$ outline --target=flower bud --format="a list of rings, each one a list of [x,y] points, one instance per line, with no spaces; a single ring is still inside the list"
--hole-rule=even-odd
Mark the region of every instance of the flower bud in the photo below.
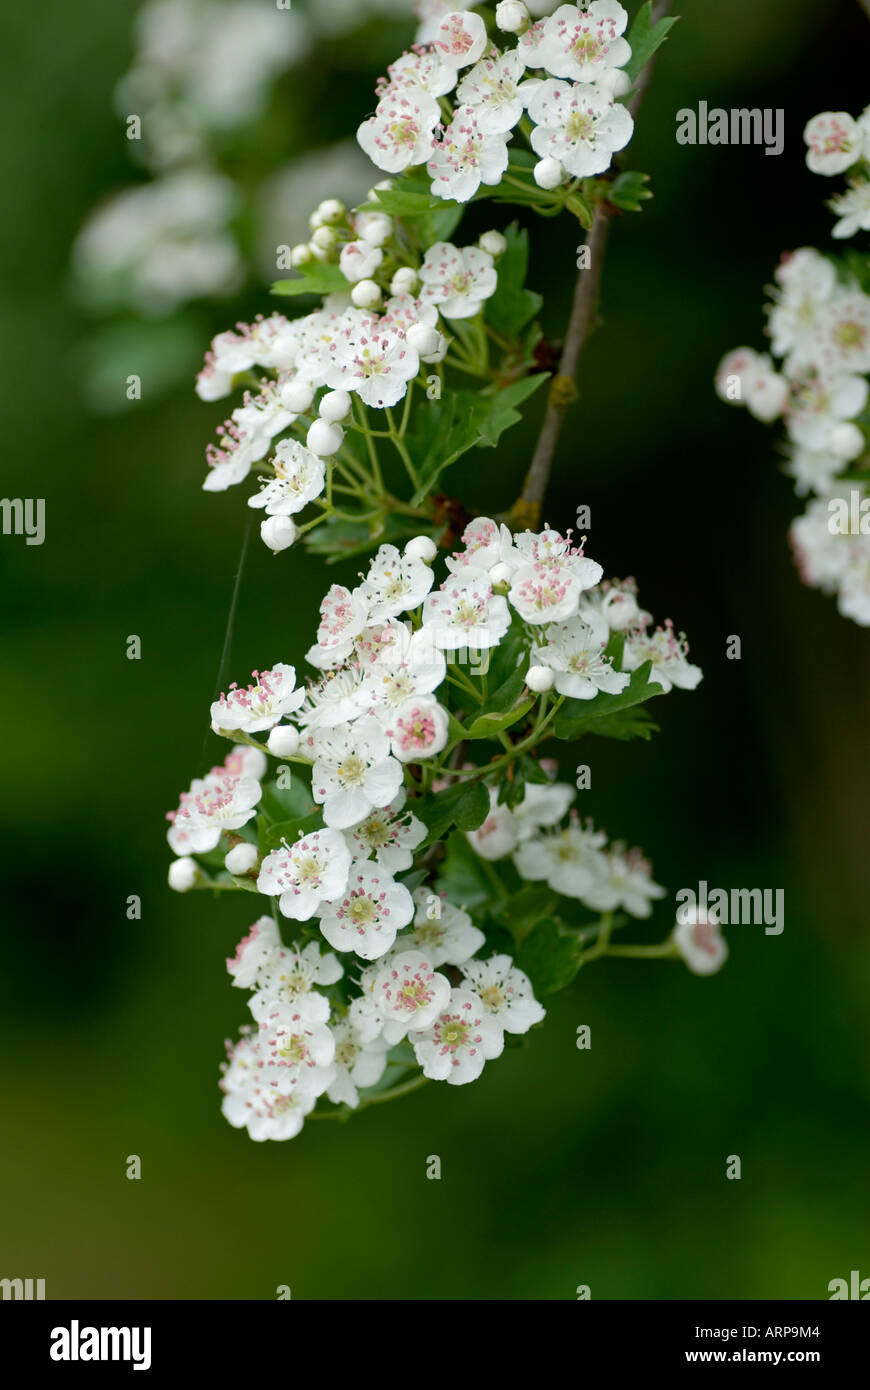
[[[534,167],[533,176],[537,185],[546,190],[552,190],[560,186],[565,181],[565,172],[560,162],[551,156],[539,161]]]
[[[307,243],[299,243],[292,248],[290,257],[292,266],[298,268],[310,263],[313,258],[313,254],[310,247]]]
[[[375,184],[368,192],[366,199],[367,202],[377,202],[377,195],[379,191],[391,191],[394,187],[394,181],[391,179],[384,179]]]
[[[530,16],[526,5],[520,0],[500,0],[496,7],[495,20],[497,27],[504,32],[514,34],[522,34],[530,23]]]
[[[323,419],[317,419],[310,427],[307,437],[307,446],[312,453],[321,458],[333,456],[340,449],[344,436],[343,431],[339,425]]]
[[[340,267],[347,280],[354,283],[371,278],[383,260],[383,251],[362,239],[345,244],[340,253]]]
[[[514,571],[510,565],[502,561],[493,566],[489,573],[490,581],[493,585],[498,585],[509,584],[512,578]]]
[[[267,741],[267,746],[272,754],[280,758],[293,756],[297,752],[300,740],[298,731],[293,725],[280,725],[275,727],[270,731]]]
[[[289,381],[280,389],[279,398],[283,407],[295,414],[302,414],[308,411],[312,403],[314,396],[314,389],[306,383],[298,381]]]
[[[437,553],[437,545],[429,536],[417,536],[408,541],[404,548],[404,554],[407,558],[420,560],[430,565]]]
[[[482,234],[479,240],[478,245],[483,251],[496,258],[501,256],[507,248],[507,242],[505,237],[501,233],[496,230],[491,230]]]
[[[842,422],[833,429],[830,436],[829,444],[830,450],[839,460],[848,461],[855,459],[864,449],[864,437],[860,428],[852,422]]]
[[[319,225],[329,225],[339,223],[343,218],[346,211],[345,206],[339,199],[328,199],[321,202],[317,209],[316,215],[319,219]]]
[[[351,396],[344,390],[335,390],[324,395],[319,404],[319,412],[320,418],[331,423],[336,423],[345,419],[351,413]]]
[[[188,856],[177,859],[170,864],[168,874],[168,884],[175,891],[183,893],[193,888],[201,875],[199,867],[195,860]]]
[[[528,671],[525,683],[530,690],[536,693],[542,693],[552,689],[555,679],[555,672],[547,666],[531,666]]]
[[[418,274],[412,267],[402,266],[395,272],[390,285],[390,293],[394,296],[409,295],[413,294],[417,287],[418,281]]]
[[[225,856],[224,865],[227,871],[235,876],[243,876],[251,871],[259,863],[259,854],[256,846],[247,842],[244,842],[233,847]]]
[[[260,527],[260,534],[263,541],[273,553],[278,553],[291,546],[296,539],[296,527],[291,517],[287,516],[270,516],[263,520]]]
[[[433,354],[438,352],[442,340],[442,336],[437,328],[419,322],[411,325],[406,332],[406,341],[411,348],[418,353],[422,360],[426,360]]]
[[[381,302],[381,289],[373,279],[365,279],[356,283],[351,292],[351,300],[355,307],[362,309],[372,309],[378,307]]]
[[[311,246],[317,248],[329,251],[336,245],[339,236],[333,227],[325,226],[320,226],[313,234],[311,238]]]
[[[392,218],[383,213],[371,212],[362,212],[354,220],[354,230],[358,238],[372,245],[380,247],[392,237],[394,229]]]

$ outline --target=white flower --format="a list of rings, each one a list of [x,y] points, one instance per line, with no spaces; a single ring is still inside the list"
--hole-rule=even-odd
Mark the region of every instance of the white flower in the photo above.
[[[576,789],[569,784],[556,782],[538,783],[528,782],[525,787],[523,800],[512,810],[520,841],[525,840],[542,827],[551,827],[559,823],[567,813],[576,795]]]
[[[715,913],[696,907],[681,907],[677,915],[677,924],[673,933],[673,941],[691,971],[698,975],[710,975],[721,968],[728,956],[728,947],[721,935],[718,918]]]
[[[417,48],[405,53],[388,66],[388,81],[378,93],[382,99],[388,91],[392,94],[404,88],[419,88],[436,98],[448,94],[456,86],[457,72],[455,65],[445,64],[434,49]]]
[[[271,479],[264,479],[261,491],[248,499],[248,505],[254,508],[264,508],[268,516],[287,516],[297,513],[322,493],[325,481],[325,467],[323,462],[296,440],[282,440],[276,447],[274,461],[275,476]]]
[[[391,714],[389,725],[385,728],[393,755],[403,763],[416,762],[436,756],[446,746],[448,738],[448,713],[434,697],[425,695],[410,698]]]
[[[213,769],[205,779],[194,779],[188,792],[181,794],[179,808],[167,816],[172,823],[167,837],[171,848],[178,855],[207,853],[217,846],[224,831],[239,829],[256,814],[255,808],[263,793],[259,782],[252,777],[235,775],[223,767]]]
[[[352,652],[354,639],[359,636],[366,624],[368,613],[367,605],[359,590],[352,591],[341,585],[333,584],[320,604],[320,621],[317,632],[317,644],[307,652],[307,659],[314,665],[321,668],[332,667],[345,661]]]
[[[345,724],[357,718],[366,708],[366,693],[362,684],[363,672],[357,663],[350,667],[336,670],[327,670],[320,683],[308,687],[305,705],[300,708],[298,720],[310,732],[316,729],[331,728]]]
[[[574,819],[566,829],[545,832],[520,844],[514,855],[514,862],[521,877],[531,881],[546,881],[558,893],[564,896],[583,899],[599,878],[602,858],[600,851],[606,840],[604,833],[596,831],[590,825],[584,828]]]
[[[233,978],[234,986],[247,989],[258,987],[262,972],[276,957],[281,947],[280,933],[271,916],[262,916],[249,928],[249,932],[239,943],[234,957],[226,960],[227,970]]]
[[[239,323],[236,331],[230,330],[214,337],[196,382],[196,394],[204,401],[214,401],[230,394],[234,376],[257,366],[279,370],[291,365],[295,349],[295,336],[293,328],[284,315],[276,313],[267,318],[259,318],[251,325]]]
[[[804,376],[795,377],[792,382],[792,398],[787,425],[789,437],[806,449],[830,449],[833,434],[842,422],[854,420],[864,409],[868,396],[868,381],[862,376],[843,372],[825,373],[811,372]]]
[[[586,557],[581,548],[572,548],[569,540],[548,528],[539,534],[528,531],[516,537],[514,555],[515,568],[508,597],[512,605],[525,621],[535,625],[563,621],[577,614],[581,592],[599,583],[603,573],[601,566]]]
[[[555,158],[572,176],[580,178],[603,172],[609,167],[613,153],[623,148],[630,141],[633,130],[633,120],[626,107],[614,101],[607,92],[596,86],[584,84],[572,84],[548,78],[535,88],[528,100],[529,115],[535,123],[530,139],[533,150],[542,158]]]
[[[412,1029],[422,1030],[432,1025],[447,1005],[451,995],[451,987],[447,977],[435,971],[433,964],[426,954],[417,950],[408,950],[392,956],[391,961],[380,970],[374,984],[373,1003],[383,1020],[383,1037],[390,1046],[398,1042]]]
[[[471,960],[462,967],[466,988],[477,996],[488,1018],[506,1032],[514,1034],[523,1034],[545,1017],[545,1011],[535,998],[530,981],[524,973],[515,967],[511,957],[501,953],[485,961]]]
[[[361,596],[367,604],[370,622],[379,622],[415,610],[425,598],[432,586],[434,576],[431,567],[412,555],[404,555],[393,545],[385,544],[380,546],[370,563],[369,571],[360,587]]]
[[[627,11],[615,0],[593,0],[584,12],[575,5],[562,5],[544,22],[543,35],[537,47],[537,63],[555,76],[586,83],[602,79],[607,68],[622,68],[631,58],[631,48],[622,36],[628,21]]]
[[[355,1109],[359,1103],[358,1088],[367,1088],[376,1085],[383,1075],[387,1064],[387,1044],[378,1040],[364,1041],[359,1030],[349,1016],[331,1024],[335,1045],[334,1067],[335,1076],[326,1093],[329,1100],[337,1105],[344,1104]]]
[[[384,253],[380,248],[363,239],[346,243],[340,254],[340,268],[346,279],[352,283],[362,282],[371,278],[382,262]]]
[[[405,808],[406,796],[404,788],[400,787],[397,795],[388,807],[374,810],[360,823],[344,832],[352,858],[359,861],[367,860],[373,855],[380,866],[393,875],[411,869],[413,862],[413,851],[427,836],[426,826]]]
[[[346,890],[320,906],[318,912],[322,934],[333,948],[342,951],[353,951],[364,960],[376,960],[391,949],[397,933],[413,918],[413,901],[407,888],[397,882],[379,866],[368,863],[357,863],[351,867]]]
[[[434,143],[433,132],[440,119],[440,108],[435,97],[417,85],[398,88],[390,87],[378,104],[374,116],[361,124],[357,132],[358,143],[375,165],[389,173],[397,173],[426,161],[430,154]]]
[[[483,53],[487,42],[486,26],[482,17],[468,10],[460,10],[447,16],[439,26],[433,45],[435,51],[444,65],[456,69],[476,63]]]
[[[629,684],[630,676],[614,670],[610,660],[604,658],[604,650],[609,639],[609,630],[606,620],[590,611],[585,618],[575,617],[565,622],[548,626],[544,634],[547,644],[531,648],[532,659],[541,662],[555,672],[555,687],[559,694],[576,699],[592,699],[601,691],[614,694],[621,692]]]
[[[422,951],[436,968],[441,965],[461,966],[485,944],[484,934],[472,924],[471,919],[465,911],[452,905],[442,896],[433,894],[429,887],[419,887],[414,893],[415,914],[413,928],[398,938],[395,948],[397,952],[413,949]]]
[[[832,236],[837,239],[847,238],[856,234],[859,230],[870,231],[870,182],[863,180],[852,182],[846,192],[831,200],[829,206],[839,219],[832,229]]]
[[[828,176],[840,174],[861,156],[864,139],[861,127],[847,112],[822,112],[811,119],[804,128],[803,137],[808,147],[806,162],[812,172]]]
[[[335,983],[344,975],[343,967],[332,952],[321,953],[319,945],[312,941],[303,945],[297,942],[288,947],[281,946],[262,963],[257,973],[256,987],[265,997],[285,1003],[290,1003],[313,992],[315,985],[327,986]],[[328,1000],[318,995],[327,1006],[323,1021],[328,1017]]]
[[[518,90],[518,85],[524,75],[525,66],[521,54],[514,48],[501,55],[486,56],[464,75],[457,89],[457,101],[474,107],[479,127],[485,135],[507,133],[518,123],[523,114],[523,97]]]
[[[814,334],[825,308],[836,291],[836,273],[832,262],[812,248],[801,248],[782,259],[775,272],[778,287],[769,317],[772,351],[778,358],[788,355],[791,366],[812,362],[814,348]],[[751,370],[761,359],[747,350]]]
[[[644,918],[651,913],[650,899],[664,898],[666,890],[652,880],[650,865],[636,849],[625,853],[621,847],[615,847],[599,857],[597,881],[583,895],[584,904],[600,912],[611,911],[619,907],[636,917]]]
[[[498,525],[488,517],[478,517],[468,524],[461,537],[465,551],[455,553],[445,561],[449,570],[460,574],[464,566],[490,572],[497,566],[515,560],[513,538],[510,531],[503,523]]]
[[[437,648],[453,650],[465,647],[478,651],[496,646],[510,627],[510,615],[505,597],[493,593],[488,575],[483,571],[468,568],[463,573],[450,577],[440,588],[425,599],[423,610],[423,628],[431,628],[432,638]]]
[[[623,654],[623,663],[627,670],[632,672],[647,661],[653,662],[648,681],[660,684],[666,693],[674,687],[691,690],[696,688],[703,676],[701,669],[687,661],[688,645],[684,634],[675,634],[672,622],[668,619],[664,626],[658,628],[652,633],[642,632],[632,633],[627,637]]]
[[[263,861],[257,883],[259,892],[271,896],[279,896],[279,909],[284,916],[302,921],[312,918],[321,903],[337,898],[344,892],[350,867],[350,854],[343,837],[338,830],[325,828],[310,833],[290,845],[282,841],[282,847],[268,854]]]
[[[252,1011],[260,1026],[258,1045],[263,1062],[262,1077],[283,1094],[293,1091],[301,1095],[320,1096],[334,1080],[333,1062],[335,1049],[333,1036],[325,1021],[330,1007],[324,996],[306,992],[287,1003],[255,995],[251,1002]]]
[[[305,690],[296,688],[296,674],[294,666],[278,663],[270,670],[262,672],[254,671],[253,676],[256,683],[242,689],[232,682],[228,694],[224,694],[209,708],[212,727],[216,732],[237,730],[252,733],[269,729],[298,709],[305,699]]]
[[[312,795],[315,801],[322,804],[324,821],[330,828],[347,829],[367,817],[373,809],[386,807],[393,801],[402,782],[402,767],[390,754],[389,741],[376,719],[366,716],[350,724],[314,730],[308,741],[314,760],[312,772]]]
[[[508,164],[508,153],[505,135],[483,131],[478,119],[477,108],[467,105],[456,108],[451,122],[438,143],[434,147],[427,164],[428,171],[432,178],[432,193],[442,198],[465,202],[472,198],[481,184],[494,185],[499,184]]]
[[[456,1085],[469,1083],[480,1076],[486,1061],[497,1058],[503,1051],[503,1030],[490,1018],[477,996],[467,989],[452,990],[448,1004],[429,1029],[412,1032],[410,1038],[417,1059],[426,1077]]]
[[[513,852],[519,842],[519,832],[512,810],[506,805],[497,803],[497,789],[490,788],[490,811],[480,826],[466,834],[469,843],[480,857],[489,861],[496,861],[505,857]]]
[[[405,396],[408,381],[416,376],[419,370],[419,356],[408,343],[404,334],[393,326],[371,317],[345,325],[337,337],[337,351],[326,372],[326,384],[333,388],[355,392],[366,405],[378,408],[392,407]]]
[[[244,404],[233,411],[230,419],[218,428],[219,445],[209,444],[206,450],[206,460],[210,470],[203,484],[203,489],[209,491],[222,491],[244,480],[253,464],[265,456],[274,437],[294,421],[295,416],[281,404],[276,384],[267,384],[257,396],[245,395]]]
[[[315,1096],[293,1087],[285,1093],[263,1078],[261,1064],[263,1056],[258,1038],[252,1040],[243,1037],[230,1053],[230,1060],[220,1084],[224,1094],[222,1113],[235,1128],[247,1127],[250,1138],[256,1141],[288,1139],[298,1134],[316,1102]]]
[[[870,370],[870,298],[857,288],[838,291],[827,304],[820,316],[815,335],[817,351],[816,365],[820,371],[827,373],[848,372],[863,374]]]
[[[483,302],[496,291],[497,277],[492,256],[477,247],[458,248],[447,242],[438,242],[427,251],[420,273],[422,284],[421,299],[438,307],[446,318],[471,318],[479,311]]]
[[[386,730],[392,727],[400,710],[407,716],[406,704],[418,697],[429,695],[443,683],[446,673],[446,661],[442,653],[430,639],[431,635],[426,628],[412,633],[401,623],[388,630],[394,634],[394,641],[383,644],[382,651],[367,668],[364,680],[364,688],[370,703],[371,712]]]

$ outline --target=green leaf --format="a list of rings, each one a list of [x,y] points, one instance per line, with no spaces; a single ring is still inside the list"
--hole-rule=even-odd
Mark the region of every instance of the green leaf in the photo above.
[[[352,522],[330,518],[309,532],[305,538],[306,548],[312,553],[327,557],[326,563],[330,564],[359,555],[366,554],[381,543],[395,543],[412,536],[427,535],[437,541],[444,527],[427,528],[419,519],[405,517],[392,513],[385,520],[370,522]]]
[[[542,296],[525,288],[529,251],[528,233],[514,222],[503,232],[508,245],[498,262],[498,284],[496,292],[486,303],[486,319],[498,333],[507,338],[514,338],[538,312],[542,303]]]
[[[566,208],[576,216],[585,230],[589,230],[592,226],[594,215],[592,205],[583,197],[576,192],[567,199]]]
[[[654,723],[646,711],[638,707],[599,717],[589,726],[588,733],[624,741],[630,741],[639,738],[648,742],[654,733],[659,731],[659,726]]]
[[[495,447],[503,432],[522,418],[515,407],[531,396],[547,378],[546,372],[519,380],[489,397],[470,391],[452,392],[440,401],[430,403],[428,410],[419,412],[420,431],[411,441],[412,458],[421,458],[418,467],[421,484],[412,503],[417,506],[425,499],[443,471],[465,453],[475,447]]]
[[[488,903],[492,897],[492,889],[478,855],[474,852],[464,834],[454,831],[449,835],[446,845],[446,856],[436,881],[438,892],[444,892],[451,903],[462,905],[468,910]]]
[[[453,825],[464,831],[476,830],[485,820],[489,810],[489,793],[481,780],[471,784],[464,782],[420,799],[415,799],[408,807],[427,827],[428,833],[423,847],[443,840]]]
[[[431,193],[431,181],[428,176],[418,177],[405,175],[394,182],[393,189],[376,190],[375,198],[362,205],[360,209],[384,212],[403,221],[426,248],[439,241],[449,239],[464,214],[465,206],[453,200],[445,200]]]
[[[494,917],[510,928],[516,941],[521,941],[539,921],[550,916],[558,901],[557,894],[545,883],[534,883],[525,886],[509,898],[492,909]]]
[[[590,701],[567,699],[554,722],[554,732],[557,738],[574,740],[584,733],[593,731],[597,720],[604,716],[608,717],[664,693],[660,684],[648,681],[652,664],[649,660],[632,673],[629,685],[619,695],[600,692]]]
[[[641,211],[642,202],[653,197],[651,190],[645,186],[649,183],[649,175],[633,171],[627,171],[620,174],[610,185],[606,195],[608,202],[625,211]]]
[[[306,816],[267,824],[261,820],[260,827],[261,831],[260,848],[261,855],[265,855],[278,848],[284,839],[291,845],[298,837],[301,831],[303,835],[323,827],[322,813],[318,810]]]
[[[521,720],[530,710],[536,702],[536,696],[531,695],[503,714],[487,713],[476,718],[470,726],[465,736],[468,740],[475,740],[487,738],[494,738]]]
[[[521,946],[516,958],[517,967],[528,975],[536,995],[540,996],[556,992],[566,987],[574,979],[580,966],[581,945],[576,936],[569,934],[562,930],[555,919],[547,918],[538,922]]]
[[[284,296],[295,296],[305,294],[325,295],[338,291],[348,291],[351,287],[338,265],[324,262],[318,262],[302,268],[302,274],[297,278],[274,282],[271,293]]]
[[[670,30],[677,21],[677,17],[669,17],[661,19],[653,26],[652,21],[652,1],[647,0],[636,16],[627,38],[633,54],[623,69],[631,80],[633,85],[640,73],[666,38]]]

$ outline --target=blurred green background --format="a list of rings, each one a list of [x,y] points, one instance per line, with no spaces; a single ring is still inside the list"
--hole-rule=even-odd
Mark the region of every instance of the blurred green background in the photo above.
[[[197,402],[190,385],[137,405],[112,417],[94,417],[84,402],[82,344],[92,327],[68,294],[69,245],[94,202],[133,177],[108,93],[130,59],[131,0],[45,0],[38,15],[21,6],[6,14],[6,163],[3,495],[46,497],[48,538],[40,549],[11,536],[0,541],[3,719],[3,1116],[0,1275],[45,1277],[48,1297],[271,1298],[282,1283],[299,1299],[572,1299],[581,1283],[597,1298],[826,1298],[830,1279],[869,1269],[870,1015],[868,696],[870,637],[797,581],[784,532],[799,504],[777,466],[774,432],[716,401],[710,380],[721,353],[743,342],[762,346],[762,291],[783,248],[829,244],[828,186],[804,168],[801,128],[817,110],[864,108],[870,27],[856,2],[684,0],[642,114],[629,165],[651,173],[655,200],[614,227],[605,275],[602,327],[583,360],[581,400],[562,439],[546,519],[567,527],[581,502],[593,506],[588,550],[613,575],[635,574],[645,606],[687,631],[706,680],[694,695],[675,693],[653,710],[663,730],[649,746],[592,740],[576,749],[594,777],[584,808],[613,835],[644,847],[669,890],[698,883],[785,889],[786,929],[778,938],[748,926],[730,929],[731,960],[720,976],[699,981],[679,965],[620,961],[593,964],[550,1008],[546,1026],[467,1089],[432,1088],[339,1125],[311,1124],[292,1143],[255,1145],[221,1119],[216,1067],[246,1011],[223,966],[253,916],[249,903],[169,893],[164,813],[221,749],[205,732],[246,517],[240,493],[202,494],[203,448],[224,410]],[[352,133],[387,62],[411,40],[411,24],[378,18],[276,87],[258,147],[282,159]],[[302,658],[326,580],[315,562],[253,544],[242,580],[231,673]],[[703,99],[711,105],[785,108],[786,152],[677,146],[674,113]],[[543,402],[497,454],[479,453],[451,474],[451,488],[480,510],[501,510],[518,491]],[[548,329],[558,336],[567,315],[577,229],[544,221],[534,226],[532,286],[546,293]],[[190,373],[210,335],[269,306],[256,285],[225,306],[201,305]],[[475,208],[464,241],[505,214]],[[652,940],[669,929],[667,902],[646,930]],[[126,897],[142,895],[142,922],[126,920]],[[592,1051],[575,1049],[578,1024],[592,1026]],[[742,637],[743,660],[724,659],[728,635]],[[128,1154],[142,1156],[142,1181],[125,1178]],[[126,637],[142,637],[142,661],[126,660]],[[730,1154],[742,1157],[742,1181],[725,1180]],[[430,1154],[442,1157],[442,1181],[425,1179]],[[118,358],[118,392],[131,367]]]

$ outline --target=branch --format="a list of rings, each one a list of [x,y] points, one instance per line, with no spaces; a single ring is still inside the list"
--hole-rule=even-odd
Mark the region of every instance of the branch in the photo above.
[[[585,244],[589,252],[587,270],[581,269],[575,287],[571,312],[558,372],[551,383],[547,411],[520,498],[512,510],[517,522],[534,527],[538,522],[566,409],[577,396],[575,381],[581,354],[594,324],[598,303],[604,256],[610,229],[611,213],[599,202]],[[636,91],[628,107],[632,117],[636,116],[651,79],[653,64],[652,59],[640,74]],[[657,0],[651,17],[654,24],[667,15],[671,0]],[[870,10],[870,0],[861,0],[862,4]]]

